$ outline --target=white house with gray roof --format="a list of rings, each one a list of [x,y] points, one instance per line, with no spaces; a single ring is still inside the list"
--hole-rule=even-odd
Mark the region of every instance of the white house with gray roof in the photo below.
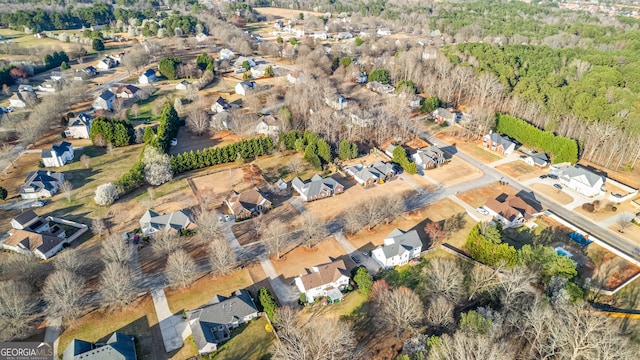
[[[384,240],[384,245],[378,247],[372,251],[371,256],[378,264],[385,268],[392,268],[392,267],[406,264],[411,260],[419,257],[422,249],[422,242],[416,230],[405,232],[399,229],[394,229]]]
[[[350,175],[360,184],[364,186],[370,186],[376,183],[383,183],[391,179],[397,174],[393,164],[380,161],[378,161],[368,166],[361,164],[345,167],[345,171]]]
[[[578,166],[574,166],[563,169],[558,175],[561,184],[587,197],[593,197],[602,194],[602,188],[606,179],[602,176]]]
[[[238,290],[229,297],[218,295],[214,296],[207,304],[197,309],[187,312],[186,316],[193,335],[194,341],[200,354],[203,355],[216,351],[218,346],[221,342],[229,340],[231,335],[231,330],[242,324],[258,317],[258,310],[248,291],[244,290]]]
[[[297,191],[304,201],[311,201],[335,195],[344,192],[344,186],[331,177],[323,178],[320,175],[316,174],[308,181],[304,182],[298,177],[294,178],[291,183],[294,190]]]
[[[92,105],[94,110],[103,110],[112,111],[114,102],[116,98],[115,94],[109,90],[104,90],[94,101]]]
[[[161,231],[172,233],[179,233],[184,230],[189,230],[195,228],[195,224],[192,223],[188,215],[181,210],[167,214],[161,215],[151,210],[147,210],[141,218],[140,221],[140,227],[144,237],[156,232]]]
[[[434,168],[441,164],[445,162],[445,158],[444,153],[441,149],[434,145],[417,150],[415,154],[411,155],[418,168],[422,170],[429,168]]]
[[[20,196],[24,199],[34,199],[51,197],[58,191],[60,183],[64,182],[64,177],[63,173],[54,172],[45,170],[37,170],[28,173],[25,183],[20,189]]]
[[[77,117],[70,119],[70,124],[65,131],[65,136],[70,137],[76,139],[87,139],[90,137],[90,133],[91,123],[92,119],[90,115],[84,113],[80,113]]]
[[[41,154],[43,163],[45,167],[61,167],[74,158],[74,150],[72,144],[68,142],[64,141],[58,145],[53,145],[51,149],[43,149]]]

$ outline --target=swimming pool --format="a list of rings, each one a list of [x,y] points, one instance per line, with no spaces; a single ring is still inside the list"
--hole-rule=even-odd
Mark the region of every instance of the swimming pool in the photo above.
[[[555,250],[557,254],[570,258],[574,257],[573,256],[570,252],[566,250],[561,247],[557,247],[553,250]]]

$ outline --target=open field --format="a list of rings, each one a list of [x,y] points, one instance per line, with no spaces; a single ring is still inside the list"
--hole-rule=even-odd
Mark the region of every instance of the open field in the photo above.
[[[572,196],[568,194],[564,191],[557,189],[555,187],[545,184],[538,183],[534,183],[529,186],[536,191],[537,191],[561,204],[565,205],[570,203],[574,200]]]
[[[162,338],[151,296],[147,295],[138,299],[124,309],[113,312],[107,312],[103,310],[96,310],[82,317],[69,325],[62,334],[59,341],[59,351],[60,355],[73,338],[94,342],[104,340],[116,331],[135,336],[136,340],[136,349],[138,357],[144,359],[161,359],[167,357],[162,346]]]
[[[511,162],[496,166],[496,169],[519,181],[527,180],[533,178],[534,178],[546,173],[544,170],[530,165],[523,161],[517,160]]]
[[[216,360],[234,360],[238,359],[249,360],[271,359],[270,349],[272,345],[276,340],[275,335],[271,332],[267,331],[265,327],[268,323],[265,317],[263,316],[254,320],[247,324],[243,324],[236,329],[232,330],[231,334],[232,338],[221,346],[217,351],[210,356],[205,358]]]
[[[473,207],[479,207],[484,205],[488,199],[495,198],[501,194],[514,195],[516,194],[516,190],[514,188],[507,185],[500,185],[497,181],[494,185],[486,186],[481,188],[477,188],[457,195],[460,199],[466,202]]]
[[[610,226],[609,227],[610,230],[616,231],[622,236],[637,243],[638,244],[640,244],[640,228],[639,226],[634,224],[630,224],[624,229],[622,233],[619,232],[621,228],[619,224],[615,224]]]
[[[271,16],[277,19],[282,19],[286,20],[291,19],[298,19],[300,13],[308,14],[314,16],[318,16],[322,15],[322,13],[307,11],[293,10],[280,8],[270,7],[256,7],[255,11],[262,15],[267,16]]]
[[[454,155],[450,162],[444,164],[437,167],[437,168],[425,170],[425,175],[437,181],[445,186],[449,186],[483,177],[483,172],[478,169],[467,162]]]
[[[309,269],[313,266],[325,263],[327,263],[346,254],[341,245],[333,238],[329,238],[324,240],[310,249],[303,245],[298,247],[287,253],[280,259],[273,259],[272,262],[277,272],[285,278],[293,278],[308,272],[304,269]]]

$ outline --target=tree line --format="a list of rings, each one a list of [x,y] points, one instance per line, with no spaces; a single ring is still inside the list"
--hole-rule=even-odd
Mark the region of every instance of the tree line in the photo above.
[[[97,145],[102,146],[109,144],[116,147],[120,147],[129,145],[133,143],[134,133],[132,124],[127,119],[111,119],[101,116],[92,120],[90,132],[90,137],[93,143]]]
[[[20,10],[0,15],[0,25],[20,31],[24,31],[24,27],[37,31],[44,31],[77,28],[84,26],[90,26],[103,24],[107,24],[115,19],[112,6],[103,3],[96,3],[89,7],[67,8],[66,12],[46,11],[41,9],[33,10]]]

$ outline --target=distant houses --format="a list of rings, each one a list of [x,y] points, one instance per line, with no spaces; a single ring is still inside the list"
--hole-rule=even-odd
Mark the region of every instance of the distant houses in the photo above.
[[[24,199],[35,199],[52,197],[58,191],[60,184],[65,181],[63,173],[54,172],[46,170],[36,170],[28,173],[26,179],[25,184],[20,187],[20,196]]]
[[[181,210],[166,214],[161,215],[151,210],[147,210],[140,219],[140,226],[143,236],[147,236],[160,231],[175,234],[179,234],[184,230],[189,230],[195,228],[195,224],[191,222],[189,216]]]
[[[260,118],[260,122],[256,126],[255,132],[262,135],[276,137],[280,132],[280,124],[275,117],[270,115],[267,115]]]
[[[211,106],[211,110],[213,113],[217,113],[229,111],[231,107],[230,105],[223,97],[217,96],[213,102]]]
[[[156,71],[152,69],[148,69],[140,75],[138,81],[139,84],[150,84],[156,81],[157,81]]]
[[[422,170],[434,168],[445,162],[444,152],[436,146],[432,145],[427,147],[419,149],[412,156],[413,160],[416,164],[419,169]]]
[[[141,89],[133,85],[129,84],[125,85],[120,85],[116,91],[116,95],[118,98],[133,99],[139,96]]]
[[[240,220],[249,218],[255,214],[259,214],[265,212],[271,208],[272,202],[264,196],[265,195],[256,188],[255,188],[238,193],[239,192],[233,191],[225,201],[225,202],[229,209],[236,219]]]
[[[393,164],[380,161],[378,161],[368,166],[360,164],[345,167],[345,172],[350,175],[360,184],[366,187],[376,184],[381,184],[394,178],[397,173]]]
[[[524,156],[523,161],[528,164],[532,166],[545,167],[549,164],[549,160],[548,156],[544,153],[535,153],[537,154],[527,155],[529,156]]]
[[[63,166],[74,158],[74,150],[72,144],[65,141],[57,145],[53,145],[51,149],[43,149],[41,155],[42,153],[42,160],[45,167],[59,167]]]
[[[494,132],[491,132],[483,137],[483,145],[487,148],[495,152],[503,154],[509,156],[515,149],[515,143],[511,141],[505,137],[498,134]]]
[[[445,123],[450,126],[455,125],[458,119],[458,114],[442,108],[437,108],[439,109],[434,110],[432,114],[433,117],[436,123],[440,124],[444,124]]]
[[[258,317],[258,309],[248,291],[244,290],[238,290],[229,297],[218,295],[214,296],[207,304],[197,309],[186,312],[186,319],[191,329],[195,344],[198,349],[199,354],[204,355],[217,350],[219,344],[231,338],[231,330],[238,327],[240,324],[248,322]]]
[[[324,178],[317,174],[315,174],[308,182],[304,182],[298,177],[294,178],[291,183],[292,187],[301,197],[305,201],[312,201],[336,195],[344,192],[344,186],[334,179],[330,177]]]
[[[350,278],[350,274],[343,260],[336,260],[330,263],[313,266],[310,273],[296,277],[294,280],[296,286],[305,297],[307,303],[313,303],[316,299],[327,296],[329,302],[341,301],[342,297],[341,291],[346,290],[349,284]]]
[[[398,229],[394,229],[384,240],[384,244],[378,247],[372,251],[371,256],[381,267],[387,268],[391,268],[395,266],[404,265],[408,264],[410,260],[419,258],[422,250],[422,242],[416,230],[412,230],[407,232]]]
[[[191,87],[191,83],[186,80],[184,80],[182,81],[176,85],[176,89],[178,90],[185,91],[190,87]]]
[[[107,359],[114,360],[137,360],[135,344],[135,340],[133,336],[123,334],[115,331],[105,342],[98,342],[94,343],[77,339],[73,339],[64,351],[62,355],[62,360],[103,360]]]
[[[231,50],[224,48],[222,49],[221,49],[219,53],[221,61],[222,60],[231,60],[235,57],[235,53]]]
[[[348,101],[344,96],[340,95],[336,95],[329,98],[325,98],[325,103],[332,108],[339,111],[343,110],[347,107]]]
[[[35,93],[31,91],[20,91],[13,94],[9,99],[10,106],[17,108],[22,108],[29,107],[33,105],[37,102],[37,97]]]

